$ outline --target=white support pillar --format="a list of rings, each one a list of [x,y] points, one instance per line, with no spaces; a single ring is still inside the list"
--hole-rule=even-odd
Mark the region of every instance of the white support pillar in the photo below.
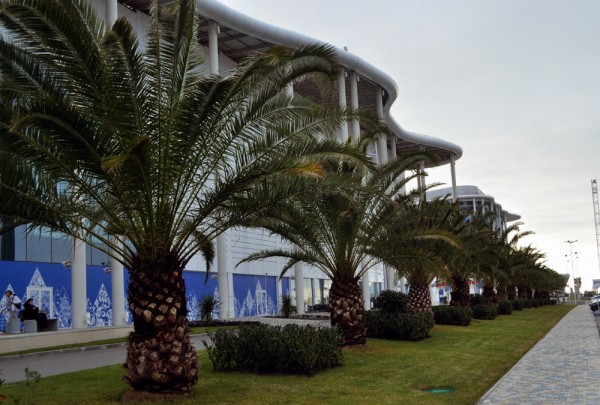
[[[124,278],[124,272],[123,265],[113,257],[111,256],[110,260],[111,278],[112,300],[112,326],[122,326],[126,324],[125,315],[125,301]],[[114,242],[115,238],[110,237]]]
[[[296,295],[295,293],[296,301],[296,312],[300,315],[305,313],[304,306],[304,298],[303,267],[302,263],[297,263],[294,265],[295,275],[294,277],[295,281],[295,285]]]
[[[358,84],[359,78],[356,72],[352,71],[349,78],[350,84],[350,91],[351,105],[352,109],[356,110],[359,108],[358,89]],[[358,119],[354,119],[351,124],[351,137],[353,144],[357,144],[360,137],[360,123]]]
[[[452,193],[453,203],[456,203],[458,199],[457,190],[456,174],[455,165],[455,155],[451,153],[450,159],[451,175]]]
[[[107,30],[110,30],[116,21],[118,17],[118,4],[117,0],[105,0],[105,22]]]
[[[279,314],[281,310],[283,293],[282,279],[280,277],[276,277],[276,282],[277,306],[277,314]]]
[[[229,269],[228,263],[227,234],[224,232],[217,236],[217,269],[218,273],[217,276],[219,295],[219,319],[228,319],[231,317],[229,307],[229,298],[228,267]]]
[[[227,310],[228,312],[228,318],[232,318],[236,317],[235,308],[235,298],[233,288],[233,273],[228,271],[227,276],[227,294],[228,300],[227,298],[228,306]]]
[[[346,102],[346,88],[345,83],[346,73],[344,69],[343,68],[337,78],[338,92],[338,103],[341,108],[346,108],[347,103]],[[347,142],[348,134],[348,124],[345,120],[340,126],[338,133],[338,140],[343,143]]]
[[[423,190],[426,186],[426,180],[424,175],[425,173],[425,162],[423,161],[422,160],[419,164],[419,173],[421,174],[419,177],[419,189]]]
[[[229,265],[228,261],[227,232],[225,231],[217,236],[217,265],[218,279],[219,301],[219,319],[228,319],[231,317],[230,308],[230,290],[228,274]],[[208,20],[208,30],[209,70],[210,74],[219,74],[218,39],[218,25],[214,20]]]
[[[369,271],[367,271],[362,277],[361,279],[362,283],[362,295],[364,303],[364,309],[367,310],[371,309],[370,302],[370,298],[369,277]]]
[[[377,137],[377,152],[379,166],[386,163],[390,160],[389,159],[387,148],[387,135],[383,133]],[[383,122],[385,117],[384,118],[383,101],[383,94],[381,88],[377,87],[376,92],[375,98],[376,104],[376,111],[378,119]]]
[[[212,20],[208,20],[208,34],[209,64],[209,70],[210,74],[219,74],[219,58],[218,51],[219,53],[218,40],[218,33],[219,29],[217,23]]]
[[[86,243],[83,241],[84,233],[80,231],[80,237],[83,239],[73,238],[72,242],[71,272],[72,306],[72,329],[83,329],[87,328],[88,315],[87,314],[87,278],[86,271],[87,267],[86,260]]]
[[[312,278],[311,281],[311,287],[312,297],[311,301],[313,306],[317,304],[316,297],[316,292],[318,288],[318,279],[314,278]]]

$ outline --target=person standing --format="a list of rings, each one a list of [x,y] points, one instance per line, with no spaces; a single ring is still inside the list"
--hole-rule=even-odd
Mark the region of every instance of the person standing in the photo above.
[[[17,295],[10,290],[8,290],[4,293],[7,298],[5,307],[0,313],[8,312],[8,317],[9,323],[13,319],[17,317],[17,313],[19,312],[21,308],[22,302]]]

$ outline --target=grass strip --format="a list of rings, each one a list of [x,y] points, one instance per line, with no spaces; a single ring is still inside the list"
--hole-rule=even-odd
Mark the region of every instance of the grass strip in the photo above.
[[[312,376],[259,375],[244,373],[215,373],[205,351],[200,351],[201,369],[200,379],[189,397],[178,399],[177,404],[359,404],[474,404],[500,378],[574,306],[561,305],[529,309],[490,321],[474,320],[469,327],[439,325],[433,329],[431,338],[420,342],[404,342],[369,339],[365,347],[344,349],[343,366]],[[30,398],[32,393],[46,405],[95,404],[120,404],[123,393],[129,389],[120,379],[124,372],[120,366],[110,366],[97,369],[43,378],[34,386],[21,383],[0,386],[0,392],[10,399]],[[455,388],[454,392],[443,394],[429,394],[422,390],[433,387]]]

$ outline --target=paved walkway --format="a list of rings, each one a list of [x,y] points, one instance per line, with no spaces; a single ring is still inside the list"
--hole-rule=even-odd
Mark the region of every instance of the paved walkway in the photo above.
[[[569,313],[512,368],[508,373],[481,398],[477,405],[569,405],[573,404],[584,405],[600,405],[600,338],[594,315],[587,305],[579,305]]]

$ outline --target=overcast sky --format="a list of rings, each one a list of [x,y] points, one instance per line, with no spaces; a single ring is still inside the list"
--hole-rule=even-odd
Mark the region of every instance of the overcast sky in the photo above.
[[[572,247],[578,258],[573,264],[575,276],[582,276],[584,289],[592,289],[592,278],[600,278],[590,179],[600,177],[600,0],[382,0],[361,1],[349,0],[219,0],[224,4],[260,20],[310,36],[349,50],[390,75],[398,83],[399,95],[391,110],[393,116],[405,129],[441,138],[462,146],[464,154],[457,162],[457,181],[459,185],[476,185],[510,212],[522,215],[523,229],[536,232],[524,240],[547,254],[547,265],[560,273],[572,273],[568,240],[578,240]],[[450,169],[447,165],[429,172],[428,182],[450,183]]]

